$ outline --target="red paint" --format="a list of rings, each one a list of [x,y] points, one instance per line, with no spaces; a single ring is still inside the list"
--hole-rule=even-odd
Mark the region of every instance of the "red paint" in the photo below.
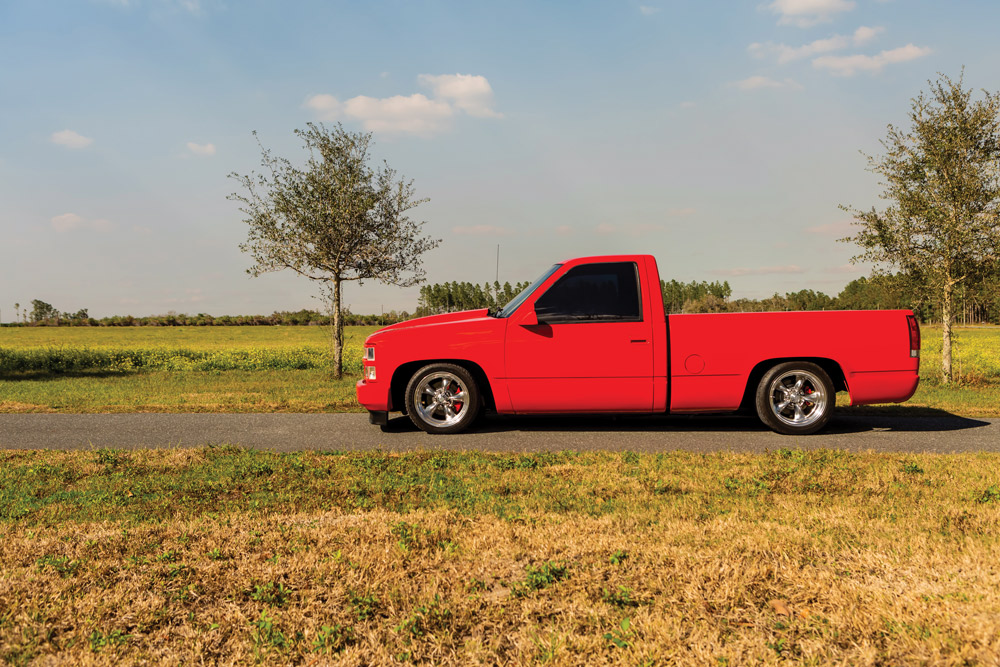
[[[657,263],[649,254],[577,258],[563,263],[508,318],[491,317],[485,309],[420,318],[387,327],[372,334],[364,344],[375,348],[375,359],[364,364],[376,367],[377,380],[357,382],[358,401],[370,411],[401,410],[392,400],[393,383],[406,383],[417,367],[437,361],[459,362],[485,377],[498,413],[584,413],[607,412],[680,413],[733,411],[739,407],[755,369],[765,368],[781,360],[813,360],[840,368],[853,404],[906,401],[914,392],[918,381],[919,358],[910,351],[919,348],[919,331],[910,311],[845,311],[664,315]],[[593,321],[566,323],[538,323],[534,304],[572,268],[603,263],[634,263],[639,283],[640,321]]]

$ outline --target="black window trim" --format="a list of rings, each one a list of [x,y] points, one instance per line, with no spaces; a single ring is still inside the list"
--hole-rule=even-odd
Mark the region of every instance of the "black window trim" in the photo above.
[[[603,264],[632,264],[635,275],[635,281],[639,313],[638,317],[620,317],[601,319],[569,318],[546,318],[535,313],[539,324],[551,325],[556,324],[611,324],[644,322],[643,293],[638,264],[636,261],[604,261],[602,262],[591,262],[576,265],[570,268],[535,299],[531,306],[534,311],[536,304],[567,275],[576,268],[590,266],[595,266]]]

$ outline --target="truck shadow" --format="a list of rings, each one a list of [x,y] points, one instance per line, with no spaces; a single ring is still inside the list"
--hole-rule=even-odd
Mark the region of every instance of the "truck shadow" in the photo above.
[[[770,431],[755,416],[738,414],[690,415],[528,415],[519,416],[487,414],[467,431],[467,435],[512,432],[672,432],[766,432]],[[817,435],[828,435],[873,432],[938,432],[957,431],[989,426],[991,422],[956,415],[943,410],[895,406],[887,410],[839,410],[827,427]],[[418,431],[407,416],[392,418],[382,430],[387,433],[405,433]]]

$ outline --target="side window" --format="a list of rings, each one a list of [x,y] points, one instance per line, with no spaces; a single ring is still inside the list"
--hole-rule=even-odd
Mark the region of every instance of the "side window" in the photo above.
[[[535,311],[540,323],[570,323],[619,321],[630,322],[642,320],[636,263],[630,262],[589,264],[573,267],[535,302]]]

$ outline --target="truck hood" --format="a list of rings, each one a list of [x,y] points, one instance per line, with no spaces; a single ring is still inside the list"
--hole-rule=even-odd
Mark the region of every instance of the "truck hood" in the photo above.
[[[448,313],[417,318],[397,323],[380,329],[371,335],[376,336],[385,332],[393,331],[401,329],[463,321],[486,318],[488,317],[489,310],[484,308],[475,310],[464,311]]]

